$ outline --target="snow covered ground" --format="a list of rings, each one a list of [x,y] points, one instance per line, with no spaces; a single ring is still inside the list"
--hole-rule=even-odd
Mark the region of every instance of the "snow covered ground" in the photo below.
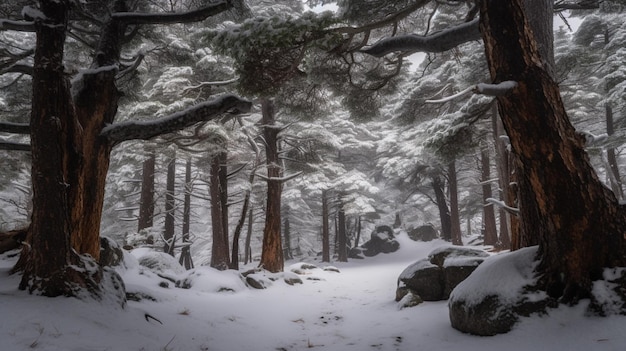
[[[95,350],[191,351],[196,350],[230,351],[297,350],[409,350],[414,351],[477,350],[561,350],[578,351],[626,349],[626,317],[584,317],[584,306],[554,310],[549,316],[528,318],[519,323],[511,333],[492,337],[476,337],[460,333],[449,326],[447,302],[427,302],[415,307],[400,310],[394,300],[397,277],[404,268],[445,242],[414,243],[402,234],[398,239],[403,244],[399,252],[346,263],[332,263],[341,273],[316,269],[308,270],[301,284],[290,286],[280,279],[263,291],[246,287],[234,272],[219,272],[203,267],[190,277],[193,286],[189,289],[158,287],[165,280],[144,269],[129,255],[127,269],[121,272],[130,291],[142,291],[156,297],[158,301],[129,302],[125,309],[102,302],[32,296],[16,289],[20,277],[6,275],[15,259],[0,255],[0,350],[90,351]],[[214,292],[224,285],[235,291]],[[147,313],[162,322],[144,318]],[[321,268],[323,263],[309,261]],[[168,275],[181,274],[167,270]],[[297,262],[287,262],[287,268]],[[133,254],[140,257],[142,251]]]

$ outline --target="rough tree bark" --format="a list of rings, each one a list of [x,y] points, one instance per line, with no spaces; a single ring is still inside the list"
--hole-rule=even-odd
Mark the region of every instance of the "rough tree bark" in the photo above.
[[[168,164],[167,171],[166,187],[165,206],[165,213],[164,230],[163,234],[164,244],[163,248],[164,252],[174,256],[175,238],[175,189],[176,167],[176,157],[174,153]]]
[[[462,235],[461,230],[459,208],[458,197],[457,174],[455,162],[451,161],[448,165],[448,178],[449,182],[450,202],[451,237],[452,244],[457,245],[463,245],[462,240]]]
[[[262,115],[263,133],[266,151],[267,179],[267,201],[265,225],[263,235],[263,246],[260,267],[272,272],[279,272],[283,270],[284,265],[281,236],[281,197],[282,191],[281,170],[278,149],[278,135],[280,131],[275,122],[275,113],[273,103],[267,98],[262,101]]]
[[[520,207],[521,231],[538,234],[539,246],[541,283],[550,296],[557,297],[563,302],[574,302],[590,295],[593,280],[600,279],[603,267],[625,266],[623,251],[626,229],[626,216],[612,192],[603,186],[594,171],[584,150],[583,138],[577,134],[568,119],[560,97],[558,86],[544,66],[531,30],[526,22],[522,0],[507,1],[485,0],[480,2],[481,30],[484,40],[492,82],[515,81],[518,85],[509,95],[497,97],[501,117],[519,164],[517,168],[520,185]]]
[[[138,232],[143,229],[153,227],[153,219],[155,206],[154,201],[154,182],[156,158],[154,150],[150,150],[148,158],[143,162],[142,171],[142,181],[140,199],[140,206],[138,222]],[[149,238],[148,238],[148,240],[154,240]]]
[[[185,175],[184,197],[183,212],[182,234],[181,239],[183,245],[179,259],[179,263],[185,267],[185,269],[190,269],[194,267],[193,261],[191,256],[190,243],[191,204],[191,193],[192,189],[191,174],[191,170],[192,166],[191,159],[186,160]]]
[[[227,234],[224,233],[223,209],[220,171],[221,169],[221,158],[218,153],[211,157],[210,182],[211,214],[212,234],[211,267],[221,270],[225,270],[229,268],[230,264],[229,249]]]
[[[435,195],[436,204],[438,208],[441,225],[441,234],[443,239],[447,241],[452,241],[452,232],[451,227],[452,227],[449,208],[447,204],[444,189],[444,183],[442,175],[433,175],[432,178],[432,184]]]
[[[346,219],[344,207],[342,202],[340,201],[337,214],[337,224],[338,228],[337,233],[337,246],[338,262],[348,262],[347,248],[348,244],[347,245]]]
[[[322,262],[330,262],[330,244],[329,221],[328,191],[323,189],[322,194],[322,254]]]

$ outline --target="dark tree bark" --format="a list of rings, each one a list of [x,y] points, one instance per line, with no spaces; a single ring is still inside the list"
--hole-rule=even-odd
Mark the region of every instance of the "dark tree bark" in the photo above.
[[[263,235],[263,246],[260,267],[272,272],[279,272],[283,270],[284,265],[281,236],[281,199],[282,189],[281,172],[278,148],[278,135],[281,129],[276,126],[274,114],[275,114],[273,102],[265,98],[262,102],[262,113],[263,133],[266,151],[267,179],[267,200],[265,224]]]
[[[496,245],[498,242],[498,235],[497,231],[494,207],[492,204],[488,204],[487,199],[492,198],[493,197],[490,180],[491,178],[491,167],[489,153],[488,149],[484,147],[481,150],[481,177],[482,185],[483,209],[484,245]]]
[[[254,218],[253,207],[249,207],[251,208],[248,211],[248,221],[247,232],[245,242],[244,264],[246,264],[250,262],[252,262],[251,241],[253,225]]]
[[[457,174],[455,162],[451,161],[448,165],[448,174],[450,197],[450,210],[451,230],[451,234],[452,244],[457,245],[463,245],[462,240],[462,235],[461,230],[459,209],[458,196],[458,191]]]
[[[432,178],[432,184],[435,195],[436,204],[438,208],[441,225],[441,234],[443,239],[447,241],[452,241],[452,227],[449,208],[447,204],[444,189],[444,181],[442,175],[433,175]]]
[[[522,0],[507,1],[485,0],[480,2],[481,30],[484,39],[487,57],[493,82],[514,81],[518,84],[511,94],[497,98],[501,117],[519,163],[521,231],[538,234],[539,246],[541,283],[548,293],[564,302],[574,302],[590,295],[593,280],[601,278],[602,267],[625,266],[623,251],[626,232],[626,218],[613,193],[604,187],[593,170],[584,149],[583,138],[577,134],[568,119],[560,97],[558,86],[545,69],[532,33],[525,19]]]
[[[359,245],[361,233],[361,218],[359,215],[356,220],[356,235],[354,245],[353,247],[358,247]]]
[[[346,220],[345,211],[343,207],[343,203],[340,202],[337,215],[337,224],[338,228],[337,233],[337,246],[338,262],[348,262],[347,247]]]
[[[185,267],[185,269],[190,269],[194,267],[193,261],[191,256],[190,243],[190,234],[191,212],[191,190],[192,185],[191,180],[191,170],[192,166],[191,159],[186,160],[185,175],[184,199],[183,210],[183,219],[181,240],[183,244],[179,260],[179,263]]]
[[[224,236],[223,240],[226,244],[227,250],[227,254],[230,255],[228,251],[229,243],[229,235],[228,200],[228,153],[225,151],[223,151],[218,154],[219,164],[219,181],[220,201],[220,205],[222,209],[222,231]]]
[[[155,207],[154,198],[154,184],[156,156],[154,150],[150,150],[148,158],[143,162],[142,171],[142,182],[140,198],[140,206],[138,222],[138,232],[143,229],[152,227]]]
[[[330,262],[330,244],[329,221],[329,214],[328,197],[328,193],[325,189],[322,193],[322,262]]]
[[[222,192],[220,171],[221,169],[221,158],[218,153],[211,158],[210,181],[211,215],[212,233],[213,240],[212,244],[211,267],[221,270],[225,270],[229,268],[230,264],[228,237],[225,233],[223,214]]]
[[[168,165],[167,170],[165,205],[165,212],[164,231],[163,235],[164,241],[164,252],[174,256],[175,238],[175,189],[176,167],[176,158],[174,154]]]
[[[293,258],[291,245],[291,230],[289,218],[289,213],[288,209],[285,209],[285,211],[282,215],[284,219],[283,224],[284,247],[284,251],[283,255],[285,259],[291,259]]]

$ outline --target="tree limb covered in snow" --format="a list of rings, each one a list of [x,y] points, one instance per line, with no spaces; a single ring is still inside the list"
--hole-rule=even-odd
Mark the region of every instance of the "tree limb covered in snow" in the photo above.
[[[151,121],[134,121],[117,123],[106,126],[102,131],[100,135],[109,139],[113,145],[117,144],[123,141],[136,139],[147,140],[160,135],[183,129],[199,122],[212,120],[220,116],[225,113],[242,113],[249,112],[252,106],[250,101],[229,94],[221,96],[214,100],[199,104],[187,109],[159,119]]]
[[[294,174],[286,176],[280,177],[268,177],[263,175],[259,173],[255,174],[264,180],[269,181],[274,181],[285,182],[295,178],[303,174],[303,172],[301,171]]]
[[[3,19],[0,19],[0,31],[4,31],[8,30],[24,32],[35,32],[35,25],[34,21],[19,21]]]
[[[554,11],[577,10],[598,9],[600,1],[598,0],[584,0],[574,1],[558,0],[560,1],[555,1],[554,6]]]
[[[508,94],[517,86],[517,82],[513,81],[506,81],[496,84],[492,84],[480,83],[475,86],[471,86],[458,93],[441,99],[433,100],[426,100],[425,103],[444,103],[460,97],[465,95],[471,92],[478,94],[489,96],[503,96]]]
[[[384,39],[366,48],[359,51],[376,57],[381,57],[392,52],[433,52],[433,53],[446,51],[454,48],[460,44],[474,40],[480,40],[481,36],[478,24],[478,18],[468,22],[466,22],[450,28],[424,36],[415,34],[402,35]]]
[[[201,21],[211,16],[216,15],[233,7],[230,1],[219,1],[198,9],[185,12],[175,13],[152,14],[133,12],[117,12],[112,14],[112,18],[129,25],[134,24],[170,24],[196,22]]]

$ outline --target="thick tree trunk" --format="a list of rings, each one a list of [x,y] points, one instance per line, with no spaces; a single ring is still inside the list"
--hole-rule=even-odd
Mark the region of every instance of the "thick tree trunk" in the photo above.
[[[447,204],[444,189],[444,183],[443,178],[439,175],[433,175],[432,178],[432,184],[435,195],[436,204],[438,208],[441,225],[441,235],[444,240],[448,241],[452,241],[452,236],[450,212],[449,208]]]
[[[143,162],[142,173],[142,181],[140,199],[140,206],[138,222],[138,232],[143,229],[153,227],[153,221],[155,205],[154,200],[154,182],[156,158],[154,150],[150,150],[148,158]]]
[[[584,149],[583,138],[577,134],[568,119],[560,97],[558,86],[544,68],[533,36],[526,22],[521,0],[506,1],[486,0],[480,2],[481,30],[484,39],[488,61],[493,82],[515,81],[518,85],[509,95],[497,97],[501,118],[519,162],[520,206],[521,230],[528,233],[538,233],[541,264],[538,269],[547,292],[565,302],[571,302],[590,295],[593,280],[601,278],[602,267],[624,266],[623,244],[626,233],[626,218],[613,193],[604,187],[593,170]]]
[[[276,125],[274,117],[274,110],[273,103],[266,99],[262,101],[262,113],[263,133],[266,149],[267,179],[267,201],[265,225],[263,236],[263,246],[260,266],[265,269],[271,272],[278,272],[283,270],[284,265],[281,236],[281,196],[282,192],[281,171],[278,150],[278,135],[280,130]]]
[[[191,211],[191,190],[192,186],[191,179],[191,159],[186,160],[185,175],[184,200],[183,208],[183,212],[182,235],[181,240],[183,244],[179,260],[179,263],[185,267],[185,269],[190,269],[194,267],[191,255],[190,244],[190,233]]]
[[[165,242],[163,248],[164,252],[174,256],[175,238],[175,188],[176,166],[176,157],[174,155],[168,164],[167,171],[165,206],[165,216],[163,238]]]
[[[484,245],[498,245],[498,235],[497,231],[494,206],[487,203],[487,199],[492,198],[493,197],[490,180],[491,178],[491,173],[490,166],[491,168],[489,153],[488,149],[484,147],[481,150],[481,177],[482,185],[483,209]]]
[[[230,264],[229,249],[229,245],[224,230],[221,183],[220,170],[221,169],[220,162],[221,158],[217,155],[213,155],[211,159],[210,180],[211,213],[212,233],[212,244],[211,267],[221,270],[225,270],[229,268]]]
[[[451,236],[452,244],[457,245],[463,245],[462,240],[462,235],[461,230],[459,209],[458,196],[458,190],[457,175],[456,166],[454,160],[448,164],[448,177],[449,181],[450,201],[450,209],[451,231]]]
[[[322,193],[322,262],[330,262],[330,245],[329,222],[329,216],[328,195],[325,189]]]

